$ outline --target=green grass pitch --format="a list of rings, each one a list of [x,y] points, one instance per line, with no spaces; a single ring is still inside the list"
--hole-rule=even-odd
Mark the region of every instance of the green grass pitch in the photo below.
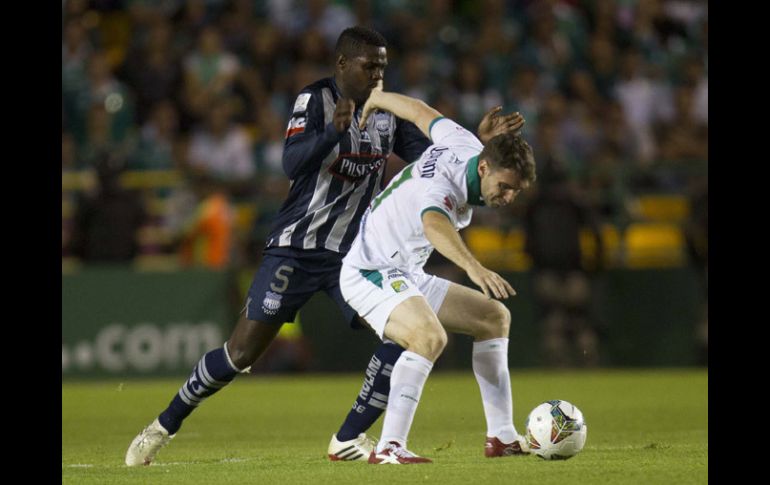
[[[242,376],[195,411],[168,447],[161,451],[152,467],[127,468],[122,462],[131,439],[163,409],[184,380],[62,383],[62,484],[284,484],[439,483],[443,485],[476,483],[563,484],[624,483],[663,484],[708,483],[708,375],[706,370],[615,370],[558,372],[513,370],[511,375],[514,404],[514,424],[522,433],[527,413],[539,403],[554,398],[571,401],[583,411],[588,427],[587,445],[579,455],[564,462],[549,462],[530,455],[490,459],[483,457],[485,423],[477,384],[471,371],[456,373],[435,372],[428,380],[410,435],[409,449],[434,460],[433,464],[399,467],[378,467],[359,462],[329,462],[325,456],[329,439],[339,426],[361,385],[362,375]],[[370,431],[369,435],[379,435],[382,419]]]

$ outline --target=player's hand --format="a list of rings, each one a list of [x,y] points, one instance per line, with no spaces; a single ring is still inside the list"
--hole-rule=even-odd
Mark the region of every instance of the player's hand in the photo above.
[[[353,115],[355,107],[355,104],[352,100],[340,97],[337,102],[333,116],[333,122],[338,134],[347,131],[353,119]]]
[[[364,105],[361,116],[359,124],[359,129],[362,130],[365,128],[367,120],[372,111],[373,111],[379,107],[376,104],[376,99],[380,92],[382,92],[383,86],[382,80],[380,80],[370,93],[369,97]]]
[[[509,283],[498,274],[492,271],[487,269],[480,264],[477,264],[467,271],[469,277],[482,291],[488,298],[494,297],[500,299],[506,299],[510,296],[515,296],[516,292]]]
[[[482,119],[478,127],[478,135],[482,143],[486,143],[496,136],[505,133],[514,133],[518,131],[523,127],[525,120],[519,112],[515,112],[507,115],[501,115],[502,106],[497,106],[486,113]]]

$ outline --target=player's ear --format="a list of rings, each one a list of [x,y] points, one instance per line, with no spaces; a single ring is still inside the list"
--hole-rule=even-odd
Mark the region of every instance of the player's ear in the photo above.
[[[489,162],[485,159],[480,159],[478,163],[478,168],[477,168],[479,177],[480,176],[486,176],[491,169]]]
[[[343,53],[341,53],[337,55],[335,63],[336,67],[341,70],[344,70],[347,64],[347,60]]]

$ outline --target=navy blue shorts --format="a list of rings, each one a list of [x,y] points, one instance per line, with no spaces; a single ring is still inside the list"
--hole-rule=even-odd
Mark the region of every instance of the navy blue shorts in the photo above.
[[[246,305],[246,317],[251,320],[274,324],[294,321],[297,311],[317,292],[323,291],[336,302],[343,314],[344,321],[356,328],[362,328],[358,322],[356,312],[344,300],[339,289],[339,275],[343,256],[335,252],[324,250],[316,250],[300,251],[289,248],[269,248],[264,251],[261,263],[249,288]]]

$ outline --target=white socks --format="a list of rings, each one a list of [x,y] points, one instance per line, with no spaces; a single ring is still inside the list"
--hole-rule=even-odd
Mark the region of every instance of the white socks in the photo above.
[[[377,447],[378,453],[391,441],[397,441],[405,448],[408,435],[424,385],[433,366],[431,361],[413,352],[405,350],[395,363],[391,376],[391,386],[386,413],[384,419],[381,438]]]
[[[473,347],[472,367],[480,388],[487,425],[487,437],[495,437],[506,444],[513,442],[518,436],[513,423],[512,399],[508,363],[508,338],[496,338],[490,340],[474,342]]]

